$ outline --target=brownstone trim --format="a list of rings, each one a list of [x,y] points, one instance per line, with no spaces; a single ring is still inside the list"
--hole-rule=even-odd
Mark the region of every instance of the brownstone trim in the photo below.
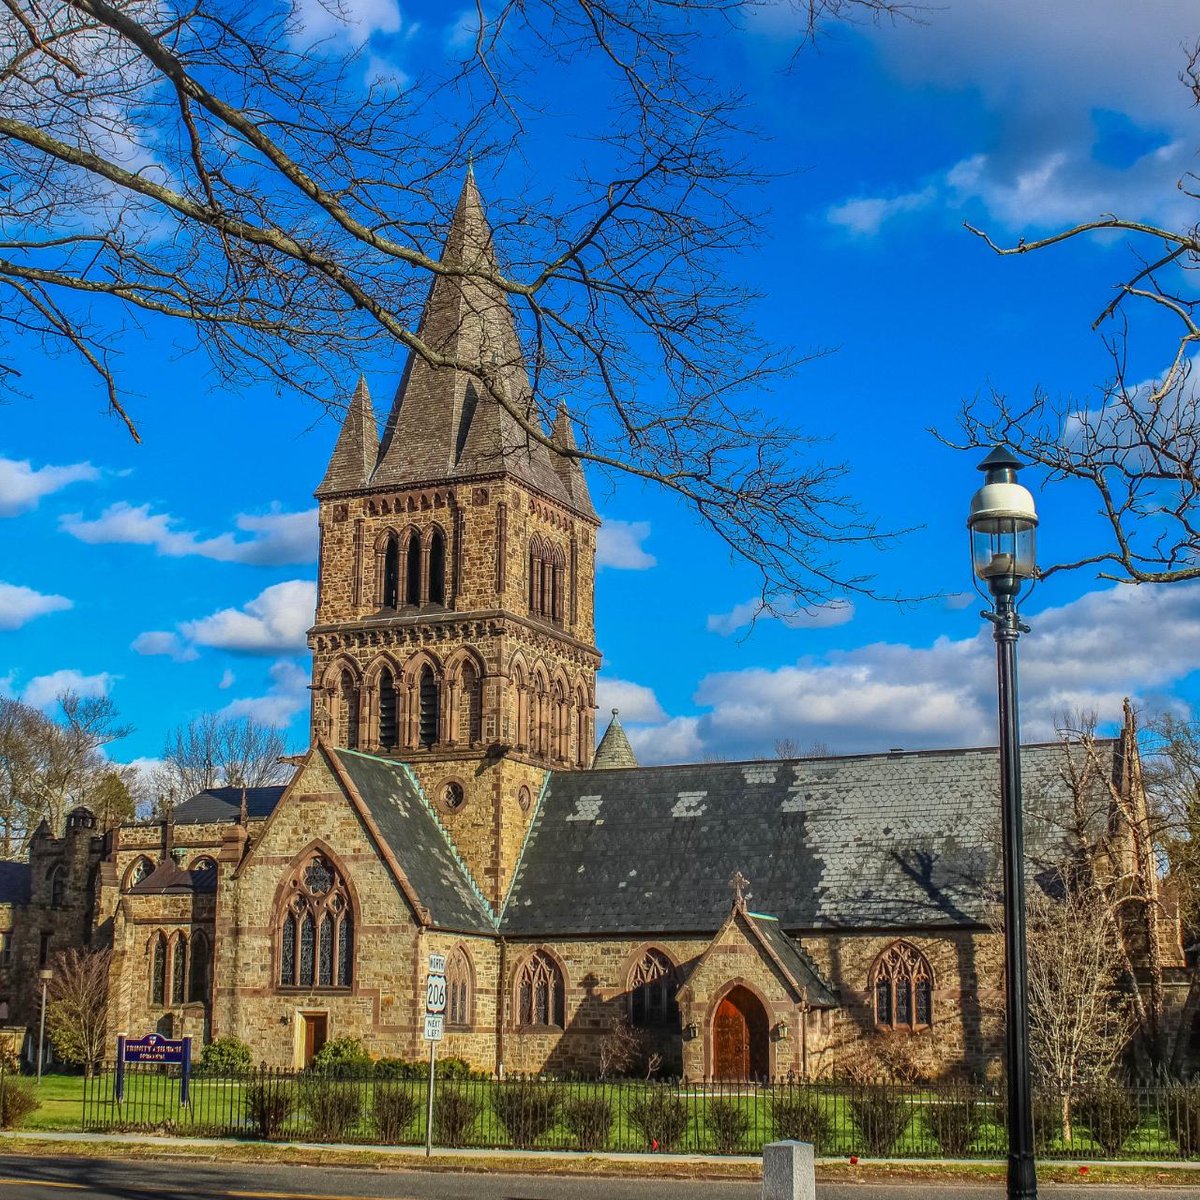
[[[895,1033],[915,1032],[932,1028],[935,1024],[934,1000],[937,993],[937,979],[929,956],[910,938],[899,937],[893,939],[876,954],[867,975],[867,988],[864,995],[865,1007],[873,1030]],[[892,1019],[890,1023],[880,1023],[877,1018],[876,1001],[876,986],[884,958],[898,947],[907,947],[918,956],[928,976],[929,986],[930,1019],[928,1023],[918,1022],[916,1016],[916,995],[914,990],[911,999],[911,1021],[907,1023],[898,1023],[895,1016],[896,999],[894,989],[892,996]]]
[[[742,976],[736,976],[727,980],[712,996],[706,1008],[702,1028],[705,1078],[712,1078],[714,1070],[713,1026],[717,1009],[721,1001],[734,990],[740,987],[750,992],[761,1004],[767,1019],[768,1077],[772,1078],[776,1075],[777,1057],[777,1043],[773,1035],[779,1009],[763,993],[760,987]]]

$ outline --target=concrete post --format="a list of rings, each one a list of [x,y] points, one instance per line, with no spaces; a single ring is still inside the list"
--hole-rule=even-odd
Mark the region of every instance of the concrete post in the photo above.
[[[814,1147],[812,1143],[791,1140],[771,1143],[764,1146],[762,1200],[816,1200]]]

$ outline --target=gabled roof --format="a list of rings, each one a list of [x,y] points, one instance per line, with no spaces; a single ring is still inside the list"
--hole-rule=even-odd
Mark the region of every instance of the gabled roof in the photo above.
[[[785,934],[777,918],[763,914],[747,912],[746,916],[763,946],[784,972],[802,992],[812,1008],[838,1007],[838,999],[832,986],[822,975],[814,962],[798,943]]]
[[[931,927],[980,927],[987,919],[1000,848],[998,757],[994,748],[830,758],[553,773],[538,807],[502,918],[502,930],[514,936],[709,932],[722,924],[729,910],[728,880],[738,869],[748,877],[757,909],[775,914],[786,931]],[[1060,775],[1063,748],[1056,744],[1023,748],[1027,850],[1038,858],[1063,837],[1050,813],[1065,811],[1069,799]]]
[[[0,903],[19,905],[27,905],[31,897],[31,869],[28,862],[0,861]]]
[[[176,806],[173,816],[174,824],[198,824],[236,822],[240,816],[243,789],[239,787],[224,787],[211,789],[197,794]],[[245,788],[248,817],[253,820],[265,819],[271,814],[285,790],[284,785]]]
[[[611,711],[611,720],[594,754],[592,765],[592,770],[608,770],[622,768],[637,767],[638,763],[635,753],[619,720],[619,710],[614,707]]]
[[[361,800],[420,906],[426,911],[432,927],[460,932],[495,933],[497,920],[473,881],[411,771],[402,763],[346,749],[327,749],[351,783],[356,797]]]
[[[365,378],[361,376],[351,399],[325,475],[315,494],[318,498],[346,491],[354,491],[365,487],[374,468],[379,450],[379,438],[376,420]]]
[[[499,274],[492,233],[473,174],[468,174],[452,220],[441,262],[459,273],[435,274],[418,329],[418,335],[439,357],[482,370],[487,379],[452,365],[434,366],[415,353],[409,358],[389,416],[370,483],[373,488],[397,488],[427,482],[507,473],[585,515],[594,516],[580,472],[578,482],[566,467],[561,474],[553,451],[528,433],[496,397],[500,396],[537,426],[526,364],[507,295],[485,276]]]
[[[183,868],[169,857],[158,864],[149,875],[128,889],[129,895],[194,894],[214,893],[216,889],[216,870],[194,871]]]

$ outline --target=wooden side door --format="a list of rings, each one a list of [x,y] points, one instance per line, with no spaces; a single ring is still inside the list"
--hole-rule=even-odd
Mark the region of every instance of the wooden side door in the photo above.
[[[304,1041],[303,1064],[306,1068],[325,1043],[327,1039],[327,1014],[303,1014],[303,1033]]]
[[[713,1033],[713,1073],[716,1078],[744,1080],[750,1076],[749,1033],[745,1016],[733,999],[727,995],[720,1003],[714,1016]]]

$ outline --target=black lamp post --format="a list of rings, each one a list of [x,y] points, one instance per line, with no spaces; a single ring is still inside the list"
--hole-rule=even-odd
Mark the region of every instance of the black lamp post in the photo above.
[[[1035,531],[1038,520],[1032,494],[1015,480],[1021,464],[1005,447],[996,447],[979,466],[986,473],[984,484],[972,499],[969,518],[974,576],[988,587],[994,607],[981,614],[993,624],[997,655],[1004,874],[1008,1158],[1007,1193],[1010,1200],[1036,1200],[1037,1188],[1033,1146],[1032,1093],[1029,1067],[1022,795],[1020,764],[1016,644],[1021,632],[1027,631],[1016,614],[1020,588],[1035,575]]]

